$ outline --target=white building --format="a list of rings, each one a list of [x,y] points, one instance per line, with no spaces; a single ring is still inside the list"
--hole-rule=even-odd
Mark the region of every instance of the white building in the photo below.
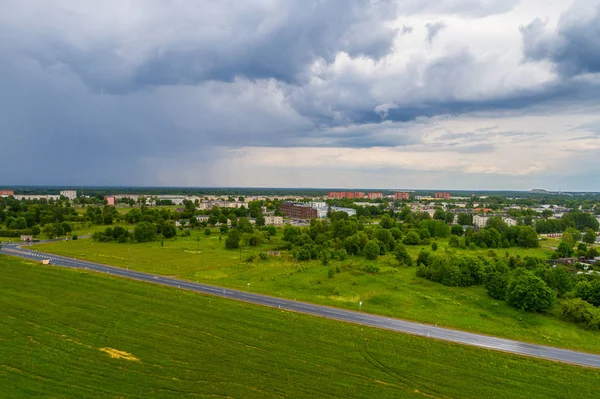
[[[502,220],[505,223],[510,227],[517,226],[518,224],[517,220],[513,218],[507,217],[503,217]]]
[[[271,225],[280,226],[284,224],[283,217],[281,216],[275,216],[267,215],[269,216],[264,216],[265,221],[265,225]]]
[[[43,199],[48,200],[58,200],[60,199],[60,195],[20,195],[14,194],[14,198],[18,200],[39,200]]]
[[[60,195],[65,197],[72,201],[77,197],[77,192],[74,190],[62,190],[64,191],[60,191]]]
[[[208,222],[210,216],[206,215],[197,215],[195,217],[198,222]]]
[[[325,208],[327,207],[327,203],[325,202],[312,202],[311,201],[310,206],[315,209],[321,208]]]
[[[489,217],[482,215],[474,215],[473,218],[473,224],[478,227],[481,228],[485,227],[489,218]]]

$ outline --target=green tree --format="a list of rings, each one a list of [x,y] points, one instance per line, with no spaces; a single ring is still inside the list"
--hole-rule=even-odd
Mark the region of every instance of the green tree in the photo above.
[[[556,252],[557,256],[561,258],[567,258],[573,256],[573,250],[572,246],[568,243],[564,241],[561,241],[558,246]]]
[[[538,236],[534,228],[530,226],[522,226],[517,239],[519,246],[529,248],[538,247],[539,243]]]
[[[548,285],[552,288],[557,292],[558,296],[562,296],[568,292],[573,288],[573,281],[567,267],[563,266],[558,266],[560,267],[553,268],[548,271],[547,280]]]
[[[596,235],[595,231],[590,228],[586,228],[584,231],[583,237],[583,241],[588,244],[594,244],[596,240]]]
[[[464,230],[462,226],[460,225],[453,225],[451,228],[451,234],[457,236],[461,236],[464,234]]]
[[[506,297],[506,293],[508,285],[509,279],[509,274],[506,272],[499,271],[495,271],[488,275],[485,283],[485,287],[487,292],[489,296],[495,299],[504,300]]]
[[[210,236],[212,234],[210,229],[208,228],[207,227],[204,231],[204,233],[206,236]]]
[[[552,309],[556,301],[556,294],[543,280],[527,270],[521,270],[518,274],[511,279],[508,285],[506,299],[509,304],[521,310],[532,312],[543,312]]]
[[[240,232],[236,229],[232,229],[228,231],[227,237],[225,243],[225,247],[228,249],[237,249],[240,247],[240,243],[241,237]]]
[[[379,255],[380,251],[380,248],[375,241],[368,241],[363,250],[364,255],[367,260],[376,260]]]
[[[157,233],[157,227],[155,224],[148,222],[140,222],[135,226],[133,235],[135,240],[139,242],[148,242],[152,241],[156,239]]]
[[[176,236],[177,234],[177,230],[174,224],[172,223],[166,223],[162,228],[162,233],[165,238],[171,238]]]

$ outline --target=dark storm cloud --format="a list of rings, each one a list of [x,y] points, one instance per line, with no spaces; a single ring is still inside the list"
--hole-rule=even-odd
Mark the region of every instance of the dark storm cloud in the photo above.
[[[274,79],[290,83],[299,83],[307,77],[307,68],[316,60],[332,61],[338,52],[377,59],[388,53],[396,32],[385,23],[396,17],[396,8],[392,0],[337,0],[319,1],[291,0],[270,5],[262,1],[253,0],[240,7],[228,7],[224,3],[204,1],[193,3],[183,11],[188,14],[172,22],[167,15],[162,23],[140,23],[116,37],[107,36],[101,40],[90,41],[85,48],[59,34],[41,38],[38,48],[28,51],[46,65],[61,64],[69,66],[90,88],[116,93],[122,93],[151,86],[168,85],[193,85],[212,80],[231,82],[237,77],[252,79]],[[216,14],[217,20],[209,20],[209,14]],[[132,43],[137,43],[138,47],[130,47]]]
[[[551,31],[545,22],[538,18],[520,29],[522,33],[525,59],[531,61],[538,61],[547,60],[553,64],[557,72],[566,77],[589,73],[600,73],[600,3],[594,0],[587,1],[576,1],[572,7],[560,16],[556,31]]]

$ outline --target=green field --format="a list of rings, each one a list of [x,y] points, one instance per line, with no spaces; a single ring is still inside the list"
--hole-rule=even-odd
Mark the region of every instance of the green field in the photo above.
[[[196,231],[191,237],[179,237],[165,242],[162,248],[160,242],[137,244],[100,243],[89,240],[80,240],[76,242],[59,242],[35,246],[40,250],[158,274],[165,275],[227,287],[246,289],[249,282],[251,291],[350,309],[358,309],[358,303],[363,301],[363,311],[542,344],[600,353],[600,342],[596,333],[559,319],[554,315],[524,313],[488,296],[483,287],[447,287],[415,276],[415,268],[395,268],[396,262],[391,256],[382,257],[376,262],[381,272],[376,275],[365,273],[362,268],[369,263],[361,258],[355,258],[325,266],[316,261],[297,263],[285,254],[281,257],[247,262],[248,257],[278,245],[280,236],[275,237],[272,244],[256,249],[243,248],[241,252],[225,250],[216,231],[209,237]],[[538,248],[530,250],[522,249],[513,251],[523,254],[539,254],[546,250]],[[328,278],[328,270],[339,268],[340,272]],[[422,247],[408,247],[415,257]],[[470,253],[488,254],[488,251],[464,251]],[[440,241],[440,251],[445,250],[446,242]],[[505,256],[503,251],[497,251],[499,256]]]
[[[55,398],[175,398],[188,397],[257,398],[530,398],[596,398],[600,371],[457,345],[226,300],[159,286],[91,273],[43,266],[0,256],[0,396],[8,398],[50,397]]]

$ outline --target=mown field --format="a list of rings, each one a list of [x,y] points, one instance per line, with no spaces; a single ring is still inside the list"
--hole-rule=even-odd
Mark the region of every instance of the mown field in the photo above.
[[[297,262],[284,252],[282,257],[270,257],[267,261],[256,258],[250,263],[247,259],[280,244],[281,233],[268,244],[263,245],[257,249],[245,246],[241,251],[224,249],[224,243],[215,230],[210,237],[196,231],[191,236],[165,241],[163,248],[160,242],[137,244],[100,243],[89,240],[51,243],[33,247],[40,250],[148,272],[238,289],[248,289],[248,282],[252,291],[287,298],[357,310],[359,302],[363,302],[363,311],[536,343],[600,353],[600,342],[596,333],[559,319],[556,314],[544,315],[521,312],[500,301],[490,298],[482,287],[446,287],[415,276],[415,268],[396,268],[397,263],[392,256],[381,257],[375,264],[380,268],[379,274],[368,274],[362,270],[369,263],[361,258],[351,258],[342,262],[334,261],[327,267],[317,261]],[[510,254],[545,254],[546,249],[539,248],[530,250],[522,249],[509,250]],[[416,258],[421,246],[406,247]],[[448,241],[439,240],[440,252],[445,250]],[[476,251],[464,250],[470,254],[479,253],[487,255],[489,251],[480,250]],[[505,256],[505,250],[496,250],[498,256]],[[329,269],[336,271],[330,278]]]
[[[183,397],[274,398],[596,398],[600,371],[462,346],[221,299],[169,288],[102,275],[39,265],[0,256],[0,396],[8,398],[50,397],[55,398],[179,398]]]

